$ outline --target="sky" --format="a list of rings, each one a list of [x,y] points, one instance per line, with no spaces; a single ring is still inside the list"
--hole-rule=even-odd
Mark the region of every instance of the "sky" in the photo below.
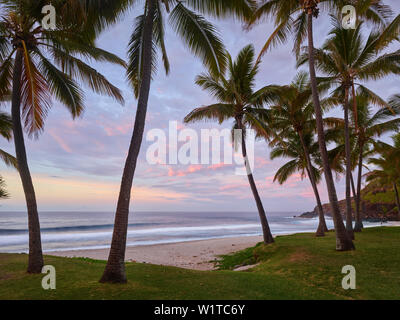
[[[94,94],[84,87],[86,93],[85,102],[86,110],[81,118],[73,120],[63,105],[54,100],[52,109],[46,121],[45,130],[37,140],[26,139],[29,163],[36,192],[39,211],[115,211],[122,172],[132,132],[137,102],[126,80],[124,70],[120,67],[108,64],[93,64],[96,69],[106,76],[108,80],[121,89],[126,100],[124,107],[110,98]],[[167,27],[166,43],[172,71],[167,77],[161,67],[153,80],[150,94],[144,142],[140,154],[132,191],[131,211],[257,211],[246,176],[235,175],[234,167],[227,165],[148,164],[146,153],[152,142],[145,139],[150,130],[158,129],[168,134],[169,121],[177,121],[179,131],[190,127],[200,132],[201,128],[217,129],[230,128],[233,123],[229,122],[221,126],[213,122],[186,125],[182,124],[183,119],[193,108],[217,102],[194,84],[194,78],[205,70],[200,61],[189,52],[171,28]],[[310,211],[315,207],[315,200],[309,181],[296,174],[282,186],[272,180],[278,168],[284,164],[285,160],[270,160],[268,146],[263,140],[255,144],[255,161],[254,176],[266,211],[299,212]],[[275,48],[264,56],[257,79],[256,89],[269,84],[289,84],[297,73],[290,43]],[[234,57],[245,45],[254,44],[257,53],[273,30],[272,23],[263,22],[250,31],[244,31],[240,23],[231,19],[216,21],[211,19],[219,31],[227,49]],[[126,50],[134,19],[140,12],[139,8],[130,11],[120,22],[103,33],[97,41],[98,46],[126,59]],[[4,177],[11,198],[0,202],[0,211],[25,211],[25,201],[18,173],[0,163],[0,174]],[[400,91],[399,78],[390,77],[368,85],[386,99]],[[315,22],[315,44],[318,48],[326,38],[330,28],[330,19],[322,14]],[[336,181],[338,196],[342,199],[345,195],[343,178]],[[14,154],[13,144],[1,139],[0,148]],[[396,13],[400,13],[400,4],[398,0],[387,0]],[[323,202],[328,200],[324,181],[319,185]],[[398,43],[391,49],[398,50]]]

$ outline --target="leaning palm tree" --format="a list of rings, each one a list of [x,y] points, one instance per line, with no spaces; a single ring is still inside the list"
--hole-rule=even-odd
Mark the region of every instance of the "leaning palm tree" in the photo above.
[[[394,144],[392,145],[388,144],[380,141],[375,144],[375,146],[381,156],[378,158],[370,158],[368,163],[374,165],[376,169],[366,174],[366,178],[367,182],[375,182],[382,186],[387,187],[392,187],[395,195],[395,201],[397,205],[398,213],[398,218],[400,221],[400,199],[399,194],[400,172],[400,133],[392,137]]]
[[[319,158],[319,145],[314,139],[313,133],[302,134],[302,138],[296,133],[290,130],[291,132],[286,134],[287,139],[274,141],[270,156],[271,160],[281,157],[291,159],[289,161],[279,168],[274,178],[274,182],[277,181],[281,184],[284,184],[295,172],[300,172],[302,179],[308,177],[312,186],[316,201],[319,219],[319,224],[315,235],[318,237],[324,236],[328,230],[325,219],[321,200],[318,188],[318,184],[322,178],[321,171],[311,162],[313,158]]]
[[[145,125],[148,101],[152,77],[156,70],[156,52],[160,50],[165,70],[168,75],[170,67],[166,49],[164,20],[166,14],[169,14],[169,21],[173,29],[183,40],[192,53],[201,59],[204,65],[215,75],[225,71],[226,66],[225,49],[217,31],[201,14],[205,13],[218,17],[234,15],[240,19],[248,18],[252,13],[254,4],[253,0],[188,0],[184,2],[172,0],[145,0],[143,14],[137,17],[128,48],[129,63],[127,75],[138,101],[134,128],[123,172],[115,217],[113,234],[108,261],[100,282],[125,283],[126,279],[124,262],[125,258],[126,242],[130,201],[134,175],[142,141]]]
[[[88,31],[87,35],[80,27],[80,32],[73,26],[65,26],[60,22],[56,31],[46,30],[40,23],[42,18],[41,9],[46,1],[33,1],[3,0],[3,18],[0,22],[0,96],[5,95],[7,91],[11,93],[11,110],[13,126],[13,135],[19,171],[27,204],[29,235],[29,252],[28,273],[41,273],[43,262],[39,218],[34,188],[28,164],[24,138],[23,127],[30,136],[37,137],[44,127],[45,118],[51,107],[51,97],[57,98],[68,109],[74,118],[80,116],[84,108],[83,99],[83,93],[77,82],[78,79],[88,85],[93,91],[110,96],[122,103],[123,99],[119,89],[114,86],[103,76],[81,59],[78,55],[91,59],[110,62],[125,66],[125,62],[114,55],[96,47]]]
[[[309,67],[317,127],[318,138],[324,170],[324,174],[333,215],[333,219],[336,232],[336,249],[342,251],[350,250],[354,249],[354,245],[346,231],[340,213],[336,190],[329,162],[329,158],[324,133],[322,110],[317,85],[317,80],[315,67],[313,29],[313,18],[319,17],[319,3],[323,3],[323,8],[330,12],[339,13],[345,5],[350,4],[355,5],[358,16],[373,22],[377,25],[381,25],[385,24],[386,20],[392,13],[389,7],[385,5],[379,0],[376,1],[364,0],[263,0],[250,21],[250,26],[263,18],[274,17],[275,21],[276,29],[268,39],[260,55],[264,54],[272,46],[281,43],[286,42],[290,33],[294,34],[295,39],[294,52],[299,53],[301,45],[306,37],[308,38]]]
[[[389,53],[384,53],[391,43],[397,39],[400,22],[400,14],[396,19],[381,32],[371,32],[368,38],[364,41],[362,35],[362,24],[360,23],[355,30],[348,30],[344,29],[336,18],[332,17],[334,27],[330,33],[331,37],[325,42],[322,49],[315,49],[315,55],[317,68],[327,76],[322,80],[331,83],[335,86],[334,96],[342,103],[344,110],[344,126],[345,148],[346,170],[346,228],[350,236],[354,237],[352,222],[351,178],[352,166],[352,158],[350,138],[351,134],[350,119],[350,92],[353,96],[353,114],[354,116],[355,134],[358,130],[356,87],[357,85],[364,96],[369,97],[369,101],[380,103],[384,107],[388,105],[377,95],[360,83],[361,82],[372,79],[380,79],[391,74],[400,74],[400,51]],[[304,64],[308,59],[308,53],[305,51],[299,59],[299,65]]]
[[[296,76],[291,85],[272,88],[270,103],[271,107],[270,126],[274,128],[277,137],[270,142],[271,147],[275,147],[278,154],[279,150],[283,152],[285,147],[292,145],[292,153],[290,157],[293,158],[291,162],[292,168],[296,168],[304,174],[306,171],[310,180],[317,202],[319,218],[319,224],[316,236],[324,236],[324,232],[328,231],[326,224],[317,186],[319,179],[313,164],[312,157],[314,153],[310,150],[311,144],[312,134],[315,130],[314,108],[312,102],[312,92],[309,83],[309,76],[304,72],[299,72]],[[281,184],[288,178],[285,174],[279,175],[282,179],[278,179]],[[292,144],[293,140],[300,144],[296,147]],[[277,157],[278,155],[271,155],[271,159]],[[324,88],[320,87],[321,92]],[[282,155],[290,156],[284,153]],[[290,167],[289,163],[286,168]],[[281,140],[285,138],[289,140]]]
[[[222,73],[217,77],[210,74],[203,74],[198,76],[195,83],[211,94],[218,102],[212,105],[196,108],[185,117],[184,122],[189,123],[201,120],[216,120],[220,123],[233,119],[234,123],[233,128],[235,129],[242,130],[242,137],[241,141],[242,153],[247,171],[248,180],[256,203],[263,232],[264,243],[269,244],[274,242],[269,226],[265,211],[255,183],[253,175],[249,166],[245,141],[246,132],[246,128],[254,129],[259,136],[268,137],[271,133],[267,126],[265,126],[262,119],[266,117],[267,110],[263,109],[263,104],[269,99],[270,95],[271,87],[264,87],[254,92],[255,80],[259,63],[255,61],[254,47],[250,45],[240,51],[234,62],[228,52],[226,55],[228,62],[228,72]]]

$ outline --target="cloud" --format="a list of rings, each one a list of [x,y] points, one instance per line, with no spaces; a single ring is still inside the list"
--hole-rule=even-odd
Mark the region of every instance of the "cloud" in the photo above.
[[[131,139],[137,104],[122,68],[104,63],[97,63],[92,65],[123,91],[126,102],[125,106],[120,105],[112,99],[92,93],[85,87],[85,111],[82,117],[73,121],[67,110],[55,100],[46,123],[45,131],[37,141],[27,140],[28,159],[38,197],[39,207],[51,210],[90,210],[101,209],[114,210],[127,152]],[[143,141],[135,176],[132,204],[135,209],[148,210],[226,210],[257,210],[246,176],[235,176],[235,166],[223,165],[148,165],[145,156],[149,143]],[[161,63],[157,74],[153,79],[148,106],[145,133],[154,128],[167,129],[170,121],[178,121],[180,128],[193,128],[197,130],[204,128],[231,128],[232,122],[227,122],[221,125],[213,122],[182,125],[183,118],[194,108],[215,102],[210,95],[194,84],[195,76],[204,71],[201,62],[190,53],[171,29],[167,28],[167,48],[172,68],[169,77],[164,74]],[[269,160],[269,149],[265,141],[256,142],[256,155],[254,175],[261,196],[268,210],[279,211],[302,211],[313,209],[315,201],[308,180],[295,175],[283,186],[273,182],[273,175],[286,160]],[[288,45],[281,45],[264,55],[256,81],[257,88],[272,84],[288,84],[296,74],[295,61],[289,39]],[[235,56],[246,44],[253,43],[258,52],[274,29],[270,23],[263,23],[246,33],[240,24],[230,19],[216,22],[227,48]],[[99,46],[126,58],[126,49],[130,36],[134,16],[138,14],[138,8],[127,14],[123,21],[102,34],[97,42]],[[2,203],[3,209],[24,208],[25,203],[18,175],[1,165],[0,169],[8,184],[12,198]],[[398,92],[398,78],[390,77],[384,80],[371,83],[371,87],[379,92],[385,98]],[[330,27],[329,17],[321,15],[316,24],[315,33],[316,46],[320,46],[325,40]],[[14,149],[10,143],[0,139],[0,147],[12,153]],[[325,185],[322,180],[320,187],[323,202],[328,200]],[[399,1],[389,0],[389,4],[399,13],[400,5]],[[344,195],[343,180],[337,184],[340,199]]]

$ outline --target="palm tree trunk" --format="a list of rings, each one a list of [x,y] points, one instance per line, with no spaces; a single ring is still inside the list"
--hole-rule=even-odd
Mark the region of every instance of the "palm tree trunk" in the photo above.
[[[140,88],[136,115],[133,133],[123,173],[114,224],[114,228],[111,247],[106,267],[100,282],[121,283],[126,283],[125,264],[125,254],[131,192],[135,170],[140,149],[143,138],[151,81],[152,50],[154,14],[155,14],[155,0],[147,0],[148,6],[143,35],[143,75]]]
[[[242,153],[244,160],[248,178],[249,182],[257,207],[262,228],[263,234],[264,243],[269,244],[274,243],[274,239],[271,233],[269,225],[263,205],[256,186],[251,170],[250,165],[248,161],[246,146],[245,141],[245,135],[243,131],[244,130],[241,118],[238,118],[237,121],[239,127],[242,131]]]
[[[336,250],[343,251],[351,250],[355,249],[353,242],[349,237],[344,226],[343,220],[339,209],[337,195],[335,186],[329,161],[325,138],[322,115],[322,113],[317,85],[315,66],[315,64],[313,34],[313,10],[312,8],[307,11],[308,19],[308,39],[309,61],[310,76],[312,89],[313,101],[315,111],[319,145],[323,164],[324,172],[332,213],[336,234]]]
[[[23,55],[22,49],[17,49],[14,67],[13,79],[12,102],[12,110],[13,132],[18,168],[23,187],[27,206],[28,218],[29,242],[29,259],[27,273],[41,273],[43,265],[43,258],[41,242],[40,226],[35,193],[27,160],[23,131],[21,123],[21,112],[20,108],[21,98],[21,82]]]
[[[397,186],[397,184],[395,181],[393,184],[396,198],[396,202],[398,210],[398,219],[400,222],[400,201],[399,194]]]
[[[361,205],[361,184],[362,180],[363,160],[363,152],[364,146],[362,143],[360,146],[360,150],[358,168],[357,187],[356,206],[356,211],[355,224],[354,231],[357,232],[361,232],[363,228],[362,217],[361,210],[362,212]]]
[[[354,202],[357,196],[355,185],[353,176],[351,173],[350,177],[351,185],[352,196],[354,197],[352,197],[354,200]]]
[[[346,229],[351,239],[354,239],[354,235],[352,221],[352,210],[351,187],[351,176],[352,172],[351,165],[351,151],[350,140],[349,117],[349,86],[345,85],[345,91],[344,112],[345,134],[345,147],[346,169]]]
[[[307,147],[305,143],[303,135],[301,131],[298,132],[302,145],[304,154],[306,159],[307,165],[307,172],[316,198],[318,210],[319,218],[319,224],[317,229],[316,236],[319,237],[325,236],[325,232],[328,232],[328,230],[325,219],[322,204],[320,198],[318,189],[316,181],[315,175],[312,169],[311,158]]]

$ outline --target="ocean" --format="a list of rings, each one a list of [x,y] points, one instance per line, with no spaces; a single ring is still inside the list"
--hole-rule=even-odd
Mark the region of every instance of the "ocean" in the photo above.
[[[262,234],[257,212],[135,212],[130,215],[127,243],[128,246],[136,246],[221,238],[247,236],[256,236]],[[41,212],[40,217],[42,236],[42,244],[44,252],[71,250],[96,249],[108,248],[111,240],[114,216],[114,212]],[[28,252],[28,243],[27,216],[26,212],[0,212],[0,252]],[[318,219],[307,219],[296,217],[299,213],[283,212],[267,213],[271,230],[274,235],[304,232],[314,232],[318,224]],[[328,228],[333,228],[333,221],[327,217]],[[366,223],[367,226],[374,226],[379,224]]]

